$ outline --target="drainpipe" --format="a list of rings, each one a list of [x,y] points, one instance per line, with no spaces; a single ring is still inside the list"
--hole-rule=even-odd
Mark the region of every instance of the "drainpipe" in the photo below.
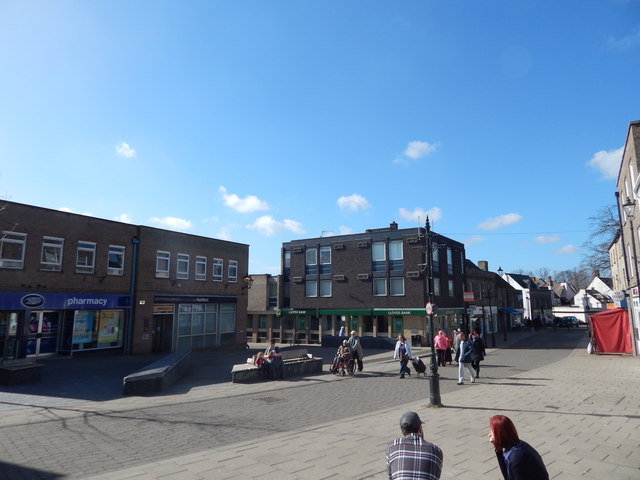
[[[125,355],[131,355],[132,346],[133,330],[134,324],[136,303],[135,294],[136,275],[137,267],[137,259],[139,239],[136,235],[131,240],[133,250],[132,251],[131,281],[130,286],[130,305],[129,318],[125,348]]]

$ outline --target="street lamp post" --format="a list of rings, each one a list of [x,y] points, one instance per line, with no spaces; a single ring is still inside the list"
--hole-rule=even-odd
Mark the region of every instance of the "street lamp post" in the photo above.
[[[628,196],[623,206],[626,215],[629,220],[630,224],[631,236],[631,240],[633,253],[633,257],[632,261],[634,266],[635,280],[635,284],[638,285],[639,284],[638,273],[638,264],[636,252],[635,237],[634,227],[633,222],[634,209],[636,202],[630,200]]]
[[[489,302],[489,320],[492,336],[492,348],[496,348],[495,327],[493,322],[492,309],[491,299],[492,297],[490,285],[487,291],[487,298]]]
[[[503,310],[506,306],[506,301],[507,297],[505,291],[505,295],[503,295],[503,309],[501,317],[501,324],[503,332],[503,336],[504,342],[507,342],[507,331],[506,312]],[[502,278],[504,271],[500,266],[498,270],[497,271],[498,275]]]
[[[438,369],[435,352],[434,340],[433,305],[433,278],[432,237],[429,219],[427,215],[425,226],[426,232],[426,247],[425,254],[426,256],[427,278],[426,292],[428,308],[426,313],[429,321],[429,330],[431,349],[431,358],[430,369],[431,373],[429,378],[430,390],[430,406],[435,407],[442,406],[440,392]]]

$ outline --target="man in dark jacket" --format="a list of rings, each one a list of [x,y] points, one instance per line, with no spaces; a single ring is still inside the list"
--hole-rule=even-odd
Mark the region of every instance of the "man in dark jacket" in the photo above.
[[[484,344],[482,338],[478,334],[477,330],[472,330],[470,337],[470,341],[472,346],[471,355],[471,366],[476,372],[475,378],[479,378],[480,366],[480,361],[484,360],[484,357],[486,353]]]

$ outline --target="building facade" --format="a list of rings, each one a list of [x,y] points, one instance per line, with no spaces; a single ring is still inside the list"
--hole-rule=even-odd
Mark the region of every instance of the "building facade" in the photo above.
[[[610,248],[610,258],[612,266],[612,277],[614,281],[614,289],[625,292],[631,325],[630,329],[632,337],[633,350],[636,355],[640,352],[640,270],[638,257],[640,232],[640,121],[634,121],[629,124],[619,173],[617,182],[615,195],[621,224],[620,233]]]
[[[425,228],[399,229],[395,222],[386,228],[370,229],[364,233],[297,240],[284,243],[282,249],[282,278],[283,304],[281,310],[283,331],[297,341],[319,342],[323,335],[336,335],[343,325],[347,331],[356,330],[360,336],[389,337],[404,334],[407,338],[418,335],[426,339],[429,333],[424,305],[429,301],[438,306],[434,319],[434,329],[444,328],[448,330],[463,324],[465,312],[463,297],[465,278],[464,265],[465,251],[462,243],[434,233],[430,235],[431,253],[427,252],[427,232]],[[432,265],[432,276],[428,273],[427,265]]]
[[[0,361],[60,353],[66,354],[103,349],[119,349],[127,353],[138,354],[245,344],[246,302],[244,280],[248,267],[248,245],[112,221],[12,202],[3,202],[0,214]]]

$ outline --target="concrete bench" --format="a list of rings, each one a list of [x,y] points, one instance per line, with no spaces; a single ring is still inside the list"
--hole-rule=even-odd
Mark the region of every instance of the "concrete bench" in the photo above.
[[[177,381],[190,368],[191,350],[180,350],[162,358],[138,371],[123,378],[123,395],[143,395],[158,392],[167,388]]]
[[[42,375],[42,364],[31,361],[24,361],[20,362],[17,362],[0,365],[0,385],[6,385],[6,386],[22,384],[40,380]]]
[[[295,377],[313,374],[322,373],[322,358],[318,357],[313,357],[305,347],[297,349],[281,350],[281,357],[284,363],[285,378]],[[232,383],[246,383],[254,381],[264,380],[258,369],[253,363],[255,356],[248,358],[246,363],[234,365],[232,369]]]

